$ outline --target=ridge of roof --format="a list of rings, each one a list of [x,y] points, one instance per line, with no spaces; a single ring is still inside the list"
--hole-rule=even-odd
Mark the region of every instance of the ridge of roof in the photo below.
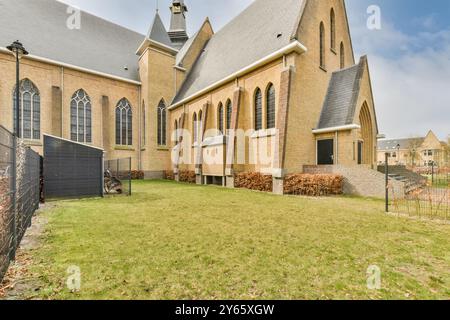
[[[293,42],[292,33],[294,26],[299,20],[299,16],[303,15],[305,0],[255,0],[251,4],[216,33],[212,37],[206,45],[203,51],[198,57],[172,102],[172,107],[213,85],[260,60],[280,50]],[[264,20],[260,17],[271,17]]]
[[[158,12],[156,12],[152,23],[147,34],[147,38],[149,39],[173,48],[173,44],[166,29],[162,20]]]
[[[128,27],[122,25],[118,23],[108,19],[104,17],[99,16],[91,12],[84,9],[82,9],[76,6],[66,2],[63,0],[53,0],[55,1],[70,7],[76,8],[80,9],[80,12],[84,14],[86,14],[103,21],[119,27],[128,31],[135,33],[144,37],[145,37],[145,35],[139,32]]]
[[[0,43],[6,43],[19,39],[30,52],[30,56],[53,62],[58,65],[68,65],[78,68],[126,80],[139,81],[138,61],[135,55],[134,48],[138,47],[145,36],[137,32],[116,24],[85,11],[81,10],[81,28],[68,28],[67,22],[70,15],[67,11],[69,4],[56,0],[41,0],[37,1],[23,0],[0,0],[0,20],[2,24],[0,31]],[[57,45],[48,45],[48,43],[57,43]],[[108,54],[108,59],[105,59],[105,54]]]

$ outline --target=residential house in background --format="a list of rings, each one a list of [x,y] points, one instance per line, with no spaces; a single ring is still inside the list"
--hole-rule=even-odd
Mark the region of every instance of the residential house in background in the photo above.
[[[448,142],[440,141],[433,131],[429,131],[429,133],[424,137],[406,138],[402,139],[382,140],[378,141],[378,164],[382,164],[385,163],[385,154],[389,153],[389,165],[403,165],[413,167],[426,167],[434,165],[437,166],[448,166],[450,158]]]

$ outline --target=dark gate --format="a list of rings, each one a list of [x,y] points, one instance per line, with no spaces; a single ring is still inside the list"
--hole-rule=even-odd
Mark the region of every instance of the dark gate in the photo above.
[[[69,198],[90,197],[103,196],[103,151],[104,150],[44,134],[44,187],[46,199],[59,198]]]

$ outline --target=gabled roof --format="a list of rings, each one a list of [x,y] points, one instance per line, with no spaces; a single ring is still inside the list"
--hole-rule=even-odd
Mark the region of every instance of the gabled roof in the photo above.
[[[160,16],[158,12],[155,15],[153,22],[149,30],[147,37],[149,39],[160,43],[170,47],[173,47],[172,42],[167,32]]]
[[[418,137],[414,138],[397,139],[385,140],[380,140],[378,143],[378,150],[383,151],[396,150],[400,147],[401,150],[406,150],[412,148],[419,148],[423,143],[425,139],[424,137]]]
[[[7,46],[18,38],[32,55],[63,63],[139,82],[138,61],[135,55],[135,50],[140,44],[145,36],[85,12],[81,12],[81,28],[72,30],[67,27],[67,21],[70,16],[67,12],[68,5],[54,0],[41,0],[37,1],[25,0],[0,0],[0,46]]]
[[[172,103],[175,104],[185,99],[253,63],[287,46],[293,41],[292,34],[297,27],[304,9],[304,0],[255,0],[251,5],[213,36],[205,47],[203,52],[198,58]]]
[[[197,33],[187,40],[186,42],[179,51],[176,57],[176,60],[175,65],[178,66],[182,66],[180,65],[186,55],[197,37],[199,34],[199,32],[197,32]]]
[[[360,84],[364,71],[366,59],[363,57],[359,64],[353,66],[345,69],[334,72],[331,77],[326,97],[317,129],[322,129],[340,127],[353,124],[355,115],[356,105],[360,90]]]

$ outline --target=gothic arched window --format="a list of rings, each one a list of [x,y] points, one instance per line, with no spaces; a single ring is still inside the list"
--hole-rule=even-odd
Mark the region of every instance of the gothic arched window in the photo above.
[[[197,125],[197,115],[195,112],[193,115],[193,142],[196,143],[198,139],[197,132],[198,134]]]
[[[228,100],[226,104],[226,126],[227,130],[229,130],[231,129],[232,115],[232,104],[231,100]]]
[[[20,90],[19,93],[19,130],[18,134],[20,138],[39,140],[40,138],[40,94],[38,89],[30,79],[23,79],[19,85]],[[13,93],[14,128],[16,132],[16,97],[17,89],[15,86]]]
[[[330,45],[332,50],[336,50],[336,29],[335,14],[334,9],[331,9],[330,16]]]
[[[224,115],[223,104],[221,103],[219,103],[218,111],[218,129],[220,133],[220,134],[224,134]]]
[[[275,117],[276,119],[275,110],[275,98],[276,100],[275,88],[273,84],[270,84],[267,90],[266,96],[267,108],[267,114],[266,121],[267,129],[270,129],[275,128]]]
[[[261,91],[258,87],[255,92],[255,98],[254,96],[255,103],[254,101],[255,105],[254,107],[255,109],[255,130],[257,131],[262,129],[262,96]]]
[[[166,138],[166,123],[167,111],[166,106],[163,100],[161,100],[157,108],[157,122],[158,138],[157,136],[159,146],[165,146],[167,141]]]
[[[92,143],[92,121],[91,117],[92,109],[91,101],[87,93],[82,89],[80,89],[74,93],[71,100],[71,140],[78,142],[85,143]]]
[[[345,66],[345,51],[343,42],[341,42],[340,47],[340,67],[342,70]]]
[[[132,108],[129,102],[126,98],[122,98],[119,102],[116,107],[116,145],[126,145],[130,146],[133,144],[132,141]]]
[[[325,28],[323,22],[321,22],[320,27],[320,67],[325,68]]]

